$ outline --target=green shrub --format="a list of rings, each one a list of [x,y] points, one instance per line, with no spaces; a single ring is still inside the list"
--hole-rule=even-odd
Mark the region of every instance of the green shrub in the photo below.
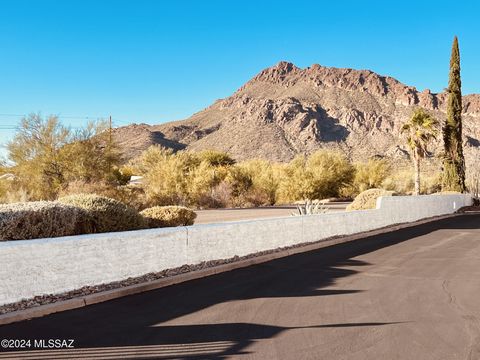
[[[186,207],[180,206],[155,206],[144,210],[140,213],[145,219],[147,223],[150,228],[183,226],[193,225],[195,219],[197,215],[194,211]]]
[[[76,207],[55,202],[41,201],[37,202],[16,203],[0,205],[0,240],[17,240],[74,235],[93,232],[93,226],[92,220],[86,211]]]
[[[392,196],[394,192],[393,191],[389,191],[382,189],[369,189],[364,191],[357,196],[351,204],[347,206],[347,211],[354,210],[361,210],[372,209],[376,208],[376,203],[378,198],[382,196]]]
[[[78,194],[60,198],[58,201],[62,203],[78,207],[86,210],[93,220],[95,229],[95,232],[109,232],[133,230],[144,228],[145,224],[142,216],[134,209],[116,200],[110,198],[99,196],[95,194]]]

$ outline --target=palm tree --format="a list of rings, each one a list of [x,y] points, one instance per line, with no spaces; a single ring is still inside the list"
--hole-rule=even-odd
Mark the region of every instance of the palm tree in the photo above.
[[[438,132],[437,128],[439,124],[436,119],[422,108],[418,108],[414,112],[410,120],[403,125],[401,129],[401,133],[406,133],[407,143],[411,151],[414,164],[415,174],[415,189],[414,194],[417,195],[420,193],[420,161],[428,154],[427,147],[430,141],[435,139]]]

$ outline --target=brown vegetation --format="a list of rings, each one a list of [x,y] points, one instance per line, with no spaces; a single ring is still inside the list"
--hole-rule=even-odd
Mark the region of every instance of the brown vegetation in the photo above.
[[[95,232],[107,232],[133,230],[144,228],[145,224],[143,219],[136,210],[116,200],[92,194],[78,194],[60,198],[57,202],[83,209],[87,212],[93,221]]]
[[[364,191],[357,196],[352,203],[348,205],[347,209],[348,211],[353,210],[360,210],[375,209],[376,207],[377,199],[382,196],[392,196],[394,192],[381,189],[369,189]]]
[[[196,217],[196,213],[192,210],[186,207],[178,206],[155,206],[144,210],[140,213],[144,218],[149,228],[171,227],[180,226],[184,226],[193,225]]]
[[[87,211],[74,206],[53,202],[40,201],[42,202],[31,202],[6,204],[0,205],[0,240],[16,240],[73,235],[92,232],[93,231],[91,219]]]

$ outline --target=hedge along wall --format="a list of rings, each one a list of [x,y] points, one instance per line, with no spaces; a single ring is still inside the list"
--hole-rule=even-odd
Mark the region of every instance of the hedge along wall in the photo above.
[[[329,213],[317,215],[288,217],[172,228],[153,229],[125,232],[83,235],[46,239],[0,242],[0,305],[39,295],[59,293],[80,288],[87,285],[95,285],[121,280],[188,264],[194,264],[206,261],[242,256],[266,250],[325,239],[337,235],[346,235],[375,229],[394,224],[409,222],[434,216],[453,213],[460,207],[470,205],[472,201],[470,195],[430,195],[410,197],[385,197],[378,200],[377,209],[358,211]]]

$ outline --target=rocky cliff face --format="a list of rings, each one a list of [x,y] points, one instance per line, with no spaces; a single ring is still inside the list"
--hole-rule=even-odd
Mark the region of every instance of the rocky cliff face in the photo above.
[[[405,146],[399,132],[402,125],[409,117],[416,106],[421,106],[430,111],[442,122],[445,116],[446,93],[433,94],[428,90],[420,92],[413,87],[405,85],[393,78],[382,76],[367,70],[338,69],[314,65],[303,70],[288,62],[281,62],[262,71],[230,97],[217,101],[209,107],[185,120],[153,126],[143,125],[133,125],[115,130],[116,138],[125,149],[126,157],[131,157],[150,145],[157,143],[171,148],[198,150],[212,148],[229,152],[237,159],[260,157],[276,161],[287,161],[300,153],[308,154],[320,148],[330,148],[342,151],[354,160],[375,156],[406,157]],[[480,95],[469,95],[464,97],[464,132],[466,153],[470,153],[480,146]],[[439,151],[442,146],[440,138],[432,150]]]

